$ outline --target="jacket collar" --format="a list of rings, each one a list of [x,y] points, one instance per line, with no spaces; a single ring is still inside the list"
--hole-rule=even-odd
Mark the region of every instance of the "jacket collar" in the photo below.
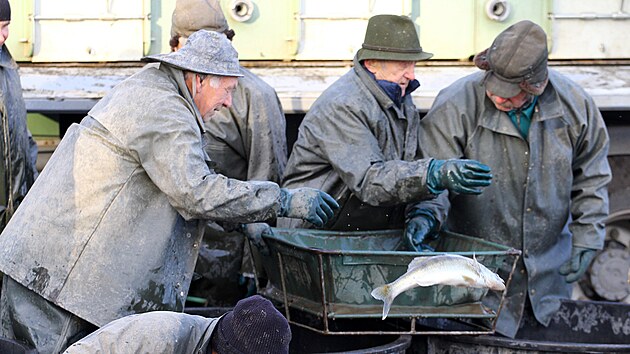
[[[0,49],[0,67],[2,67],[10,69],[17,69],[18,67],[17,63],[14,60],[5,44],[4,43]]]
[[[553,80],[555,76],[551,70],[549,70],[549,81],[544,91],[538,100],[539,111],[538,118],[541,121],[560,117],[564,117],[566,114],[563,103],[562,105],[559,95],[554,85],[554,80]]]
[[[480,88],[483,99],[483,108],[481,125],[486,128],[500,133],[517,137],[522,137],[505,112],[497,110],[491,100],[487,97],[482,83],[480,83]],[[538,97],[537,106],[531,118],[532,123],[538,121],[543,121],[556,118],[562,118],[565,113],[558,94],[553,85],[552,75],[543,93]]]
[[[201,115],[186,85],[183,71],[172,66],[161,63],[159,65],[161,70],[165,71],[169,76],[173,78],[178,87],[180,93],[183,98],[190,104],[193,109],[193,113],[200,129],[203,135],[205,131],[203,120]]]
[[[410,94],[417,89],[420,85],[418,81],[414,79],[415,80],[410,81],[404,96],[402,94],[402,90],[397,83],[385,80],[380,80],[376,79],[375,75],[368,70],[362,65],[364,70],[379,86],[385,93],[394,103],[397,107],[401,107],[406,95]]]
[[[374,97],[382,108],[385,110],[393,108],[399,119],[406,119],[403,107],[407,100],[411,99],[410,95],[405,95],[402,99],[402,103],[401,107],[397,107],[393,100],[388,96],[373,77],[361,64],[358,60],[356,54],[353,61],[355,72],[361,81]]]

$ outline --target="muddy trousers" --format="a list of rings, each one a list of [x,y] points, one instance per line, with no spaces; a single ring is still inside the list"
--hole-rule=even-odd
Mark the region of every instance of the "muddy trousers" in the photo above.
[[[81,319],[69,312],[57,306],[5,275],[2,282],[2,290],[0,298],[0,319],[2,323],[0,335],[4,337],[22,342],[34,348],[41,354],[59,354],[71,344],[97,329],[97,327]]]

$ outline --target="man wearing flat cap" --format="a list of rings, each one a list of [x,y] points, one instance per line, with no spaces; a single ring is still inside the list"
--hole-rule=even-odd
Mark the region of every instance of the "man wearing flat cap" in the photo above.
[[[11,19],[11,9],[8,0],[0,0],[0,117],[2,129],[0,129],[0,148],[2,159],[0,170],[0,233],[19,205],[36,178],[38,173],[36,169],[37,147],[27,127],[26,109],[22,94],[22,89],[18,72],[18,66],[12,57],[5,43],[9,35],[9,27]]]
[[[496,331],[511,338],[518,334],[520,319],[525,315],[546,326],[559,307],[561,299],[571,298],[572,283],[583,275],[597,251],[604,246],[604,222],[608,213],[607,185],[612,178],[607,159],[609,140],[603,120],[592,98],[576,84],[547,66],[547,38],[542,28],[531,21],[521,21],[501,32],[488,49],[476,55],[474,62],[482,70],[459,80],[441,91],[421,124],[420,141],[424,155],[440,158],[484,158],[494,172],[494,182],[479,197],[460,195],[425,203],[420,207],[439,215],[441,223],[450,230],[475,236],[518,249],[522,252],[497,323]],[[485,298],[495,309],[500,299],[492,293]],[[500,269],[500,275],[506,280],[511,269]]]
[[[292,334],[288,322],[270,301],[257,294],[239,301],[233,309],[219,318],[206,318],[201,316],[182,313],[159,311],[127,316],[111,322],[69,347],[63,354],[124,353],[198,354],[288,354]]]
[[[299,130],[299,135],[289,159],[282,185],[288,187],[306,186],[321,189],[334,196],[341,206],[341,211],[324,227],[331,230],[349,231],[362,230],[380,230],[406,227],[404,239],[411,250],[420,250],[424,247],[417,231],[425,228],[433,230],[439,226],[434,222],[417,224],[414,204],[421,200],[433,198],[446,189],[465,194],[477,194],[491,183],[490,169],[477,161],[420,159],[418,147],[418,129],[420,118],[410,94],[419,87],[414,71],[416,61],[428,59],[433,55],[422,50],[413,20],[405,16],[389,15],[377,15],[369,19],[364,43],[354,58],[354,67],[322,93],[307,113]],[[279,225],[294,227],[309,227],[303,223],[280,219]]]
[[[338,204],[328,195],[315,189],[285,189],[272,182],[242,182],[215,173],[207,164],[208,159],[203,149],[203,122],[211,119],[215,111],[231,105],[232,92],[240,75],[237,54],[226,37],[215,32],[202,30],[192,34],[183,48],[176,52],[146,57],[147,61],[156,61],[119,84],[94,106],[80,124],[72,125],[51,157],[45,169],[0,237],[0,270],[5,274],[0,302],[2,336],[20,340],[35,347],[39,353],[58,353],[74,341],[99,326],[126,315],[159,310],[179,311],[183,309],[197,256],[203,228],[208,220],[237,223],[255,222],[280,216],[302,218],[321,226],[331,217]]]

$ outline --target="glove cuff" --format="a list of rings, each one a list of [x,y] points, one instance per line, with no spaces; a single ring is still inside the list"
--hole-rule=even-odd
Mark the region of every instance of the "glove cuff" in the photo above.
[[[287,216],[292,194],[291,193],[288,189],[284,188],[280,188],[280,206],[279,217],[283,217]]]
[[[431,210],[423,209],[416,209],[407,214],[406,219],[406,223],[413,219],[417,217],[422,217],[426,220],[430,227],[429,233],[424,237],[429,240],[434,240],[439,237],[439,233],[437,232],[439,228],[439,224],[434,214]]]
[[[433,159],[429,164],[427,171],[427,185],[428,189],[432,194],[437,195],[443,192],[445,188],[441,188],[439,181],[439,171],[444,163],[444,160]]]

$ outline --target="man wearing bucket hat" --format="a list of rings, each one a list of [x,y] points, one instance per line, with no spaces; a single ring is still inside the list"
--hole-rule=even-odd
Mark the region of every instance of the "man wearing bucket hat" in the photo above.
[[[37,146],[27,126],[25,103],[22,96],[22,89],[18,72],[18,67],[5,43],[9,35],[9,27],[11,19],[11,8],[8,0],[0,0],[0,118],[2,127],[1,131],[0,146],[2,161],[0,171],[0,233],[19,205],[37,176],[36,164],[37,154]]]
[[[217,319],[181,313],[159,311],[127,316],[111,322],[69,347],[63,354],[115,353],[206,354],[288,354],[292,334],[288,322],[270,301],[257,294],[239,301],[233,309]]]
[[[379,230],[408,227],[404,239],[412,250],[421,250],[423,240],[417,238],[417,230],[423,227],[438,228],[436,223],[416,225],[413,204],[421,200],[431,198],[447,189],[462,193],[479,194],[491,181],[490,169],[477,161],[420,159],[418,147],[418,129],[420,118],[410,94],[420,86],[413,72],[417,61],[428,59],[433,55],[423,51],[413,22],[409,17],[392,15],[377,15],[369,19],[364,43],[354,58],[354,68],[326,89],[314,103],[305,117],[289,159],[282,186],[290,187],[307,186],[321,189],[335,197],[343,209],[324,227],[331,230]],[[291,227],[309,227],[303,223],[280,219],[279,225]]]
[[[216,171],[229,177],[241,180],[256,180],[280,182],[287,159],[286,132],[286,123],[280,102],[273,88],[248,70],[240,66],[239,71],[242,76],[238,79],[238,85],[233,94],[232,107],[219,109],[211,120],[204,124],[210,142],[205,148],[214,163]],[[223,33],[230,39],[234,36],[234,31],[229,28],[218,0],[177,0],[172,17],[171,40],[174,49],[179,48],[192,33],[201,29]]]
[[[210,121],[204,123],[208,140],[205,149],[211,160],[215,171],[228,177],[240,180],[252,180],[280,182],[287,160],[286,125],[284,114],[280,102],[274,89],[254,74],[241,66],[239,69],[242,76],[233,94],[232,107],[219,109]],[[190,295],[201,298],[212,306],[233,306],[236,301],[255,289],[250,251],[242,233],[235,231],[228,232],[215,223],[206,227],[195,272],[200,277],[191,283]],[[202,29],[223,33],[231,40],[235,33],[229,27],[218,0],[177,0],[172,16],[171,39],[171,46],[173,50],[179,49],[190,35],[197,30]],[[248,225],[246,230],[252,229],[255,225]]]
[[[58,353],[80,336],[115,319],[131,314],[160,310],[182,311],[197,257],[203,228],[208,220],[237,223],[255,222],[280,216],[303,218],[321,226],[331,217],[338,204],[328,195],[315,189],[282,189],[274,182],[241,182],[215,173],[207,164],[208,159],[203,149],[203,125],[219,108],[231,105],[231,94],[240,75],[237,54],[224,35],[202,30],[191,35],[183,49],[173,53],[150,56],[146,60],[155,62],[122,82],[97,103],[80,124],[72,125],[51,157],[45,169],[0,237],[0,270],[5,274],[0,302],[2,336],[20,340],[33,346],[41,353]]]
[[[501,32],[489,48],[476,55],[474,61],[481,71],[460,79],[440,92],[421,125],[420,140],[424,154],[441,158],[485,158],[495,173],[494,183],[476,198],[462,195],[428,202],[418,207],[432,211],[449,230],[468,234],[519,249],[523,252],[514,274],[496,328],[499,333],[511,337],[516,335],[523,315],[532,312],[538,322],[546,326],[562,300],[571,296],[571,283],[579,279],[604,243],[604,222],[608,213],[607,185],[611,178],[607,155],[609,141],[603,120],[592,98],[576,84],[547,66],[547,38],[542,28],[531,21],[520,21]],[[499,302],[498,294],[489,294],[485,300],[495,307]],[[500,273],[505,280],[511,269],[501,269]]]

